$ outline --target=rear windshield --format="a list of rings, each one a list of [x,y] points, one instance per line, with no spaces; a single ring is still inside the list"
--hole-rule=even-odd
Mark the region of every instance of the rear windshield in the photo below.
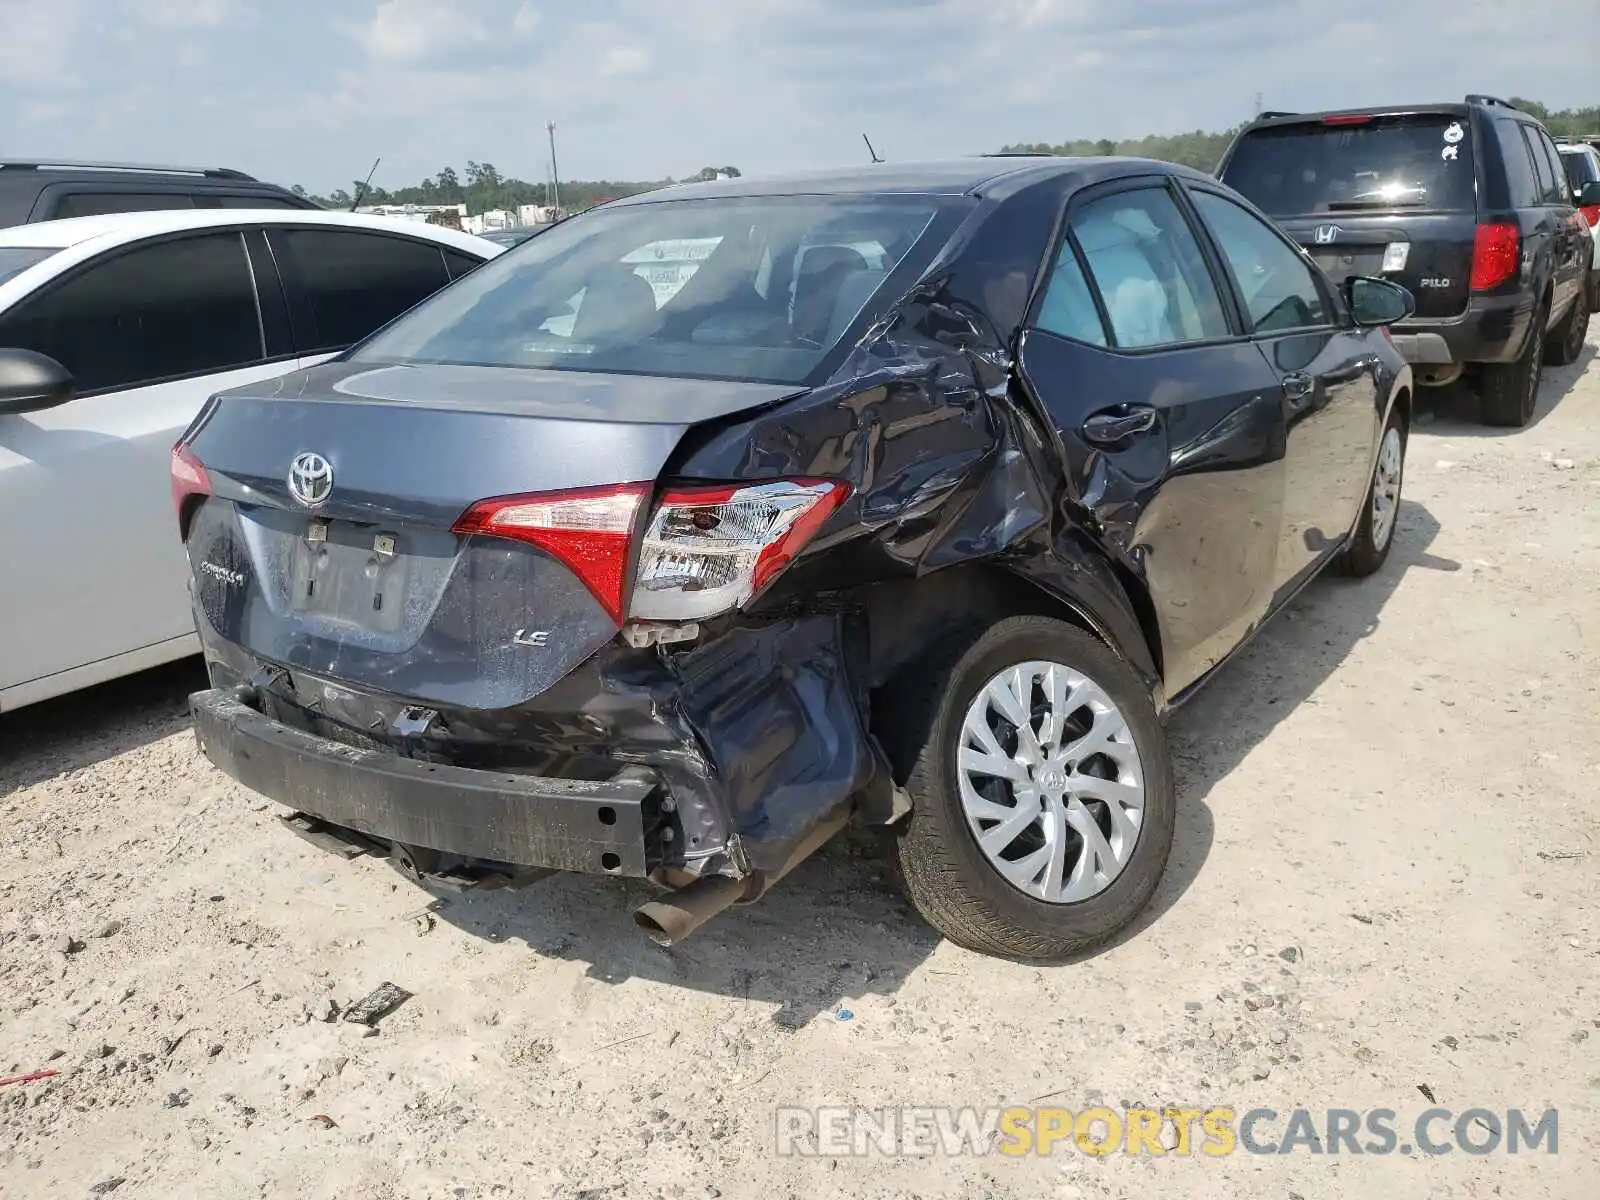
[[[1472,140],[1467,122],[1446,114],[1371,118],[1357,124],[1297,124],[1262,129],[1243,136],[1224,169],[1223,180],[1272,216],[1406,209],[1469,211],[1476,207]]]
[[[0,285],[22,272],[59,252],[56,248],[42,248],[32,247],[14,248],[0,247]]]
[[[1560,156],[1570,185],[1576,191],[1581,189],[1585,184],[1600,180],[1600,168],[1597,168],[1597,156],[1592,152],[1588,153],[1563,150]]]
[[[351,361],[467,364],[805,384],[898,265],[919,271],[934,251],[927,231],[943,202],[926,197],[807,196],[683,200],[603,208],[559,224],[461,279],[352,352]]]

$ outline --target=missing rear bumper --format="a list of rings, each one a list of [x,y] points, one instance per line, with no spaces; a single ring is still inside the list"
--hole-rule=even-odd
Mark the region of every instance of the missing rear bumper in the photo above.
[[[555,779],[461,768],[409,759],[391,753],[345,746],[281,724],[248,705],[228,690],[214,689],[191,695],[190,705],[201,750],[222,771],[245,786],[319,820],[385,843],[424,847],[464,858],[583,873],[641,877],[650,875],[645,833],[648,806],[654,801],[657,784],[648,772],[632,767],[603,782]]]

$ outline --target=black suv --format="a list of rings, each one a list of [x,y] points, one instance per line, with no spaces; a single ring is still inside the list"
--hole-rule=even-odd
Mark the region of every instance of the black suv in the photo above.
[[[1446,385],[1469,371],[1478,378],[1485,422],[1503,426],[1524,426],[1533,416],[1543,362],[1570,364],[1581,351],[1590,309],[1585,283],[1594,251],[1586,224],[1573,202],[1556,146],[1538,120],[1493,97],[1473,95],[1458,103],[1314,113],[1265,113],[1237,135],[1218,167],[1217,175],[1278,221],[1334,279],[1381,275],[1407,286],[1416,297],[1416,315],[1396,327],[1395,338],[1422,385]]]
[[[105,163],[77,163],[38,159],[0,159],[0,228],[47,220],[125,212],[192,208],[317,209],[319,205],[284,188],[235,170]]]

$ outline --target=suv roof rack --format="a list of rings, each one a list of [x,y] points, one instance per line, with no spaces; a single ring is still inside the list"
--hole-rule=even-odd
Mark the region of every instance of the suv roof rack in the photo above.
[[[142,174],[187,175],[247,182],[259,182],[255,177],[236,170],[225,168],[205,168],[116,162],[84,161],[50,158],[0,158],[0,170],[83,170]]]
[[[1465,98],[1465,103],[1506,108],[1516,110],[1514,105],[1504,99],[1484,94],[1468,94]]]

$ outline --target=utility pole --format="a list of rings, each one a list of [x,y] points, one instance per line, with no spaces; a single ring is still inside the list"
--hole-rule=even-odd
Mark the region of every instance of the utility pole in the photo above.
[[[1255,96],[1255,116],[1259,118],[1264,109],[1264,98],[1263,93],[1257,92]]]
[[[552,120],[546,123],[549,137],[552,180],[552,206],[556,215],[558,219],[560,215],[559,182],[559,175],[557,162],[555,136],[555,124]]]

